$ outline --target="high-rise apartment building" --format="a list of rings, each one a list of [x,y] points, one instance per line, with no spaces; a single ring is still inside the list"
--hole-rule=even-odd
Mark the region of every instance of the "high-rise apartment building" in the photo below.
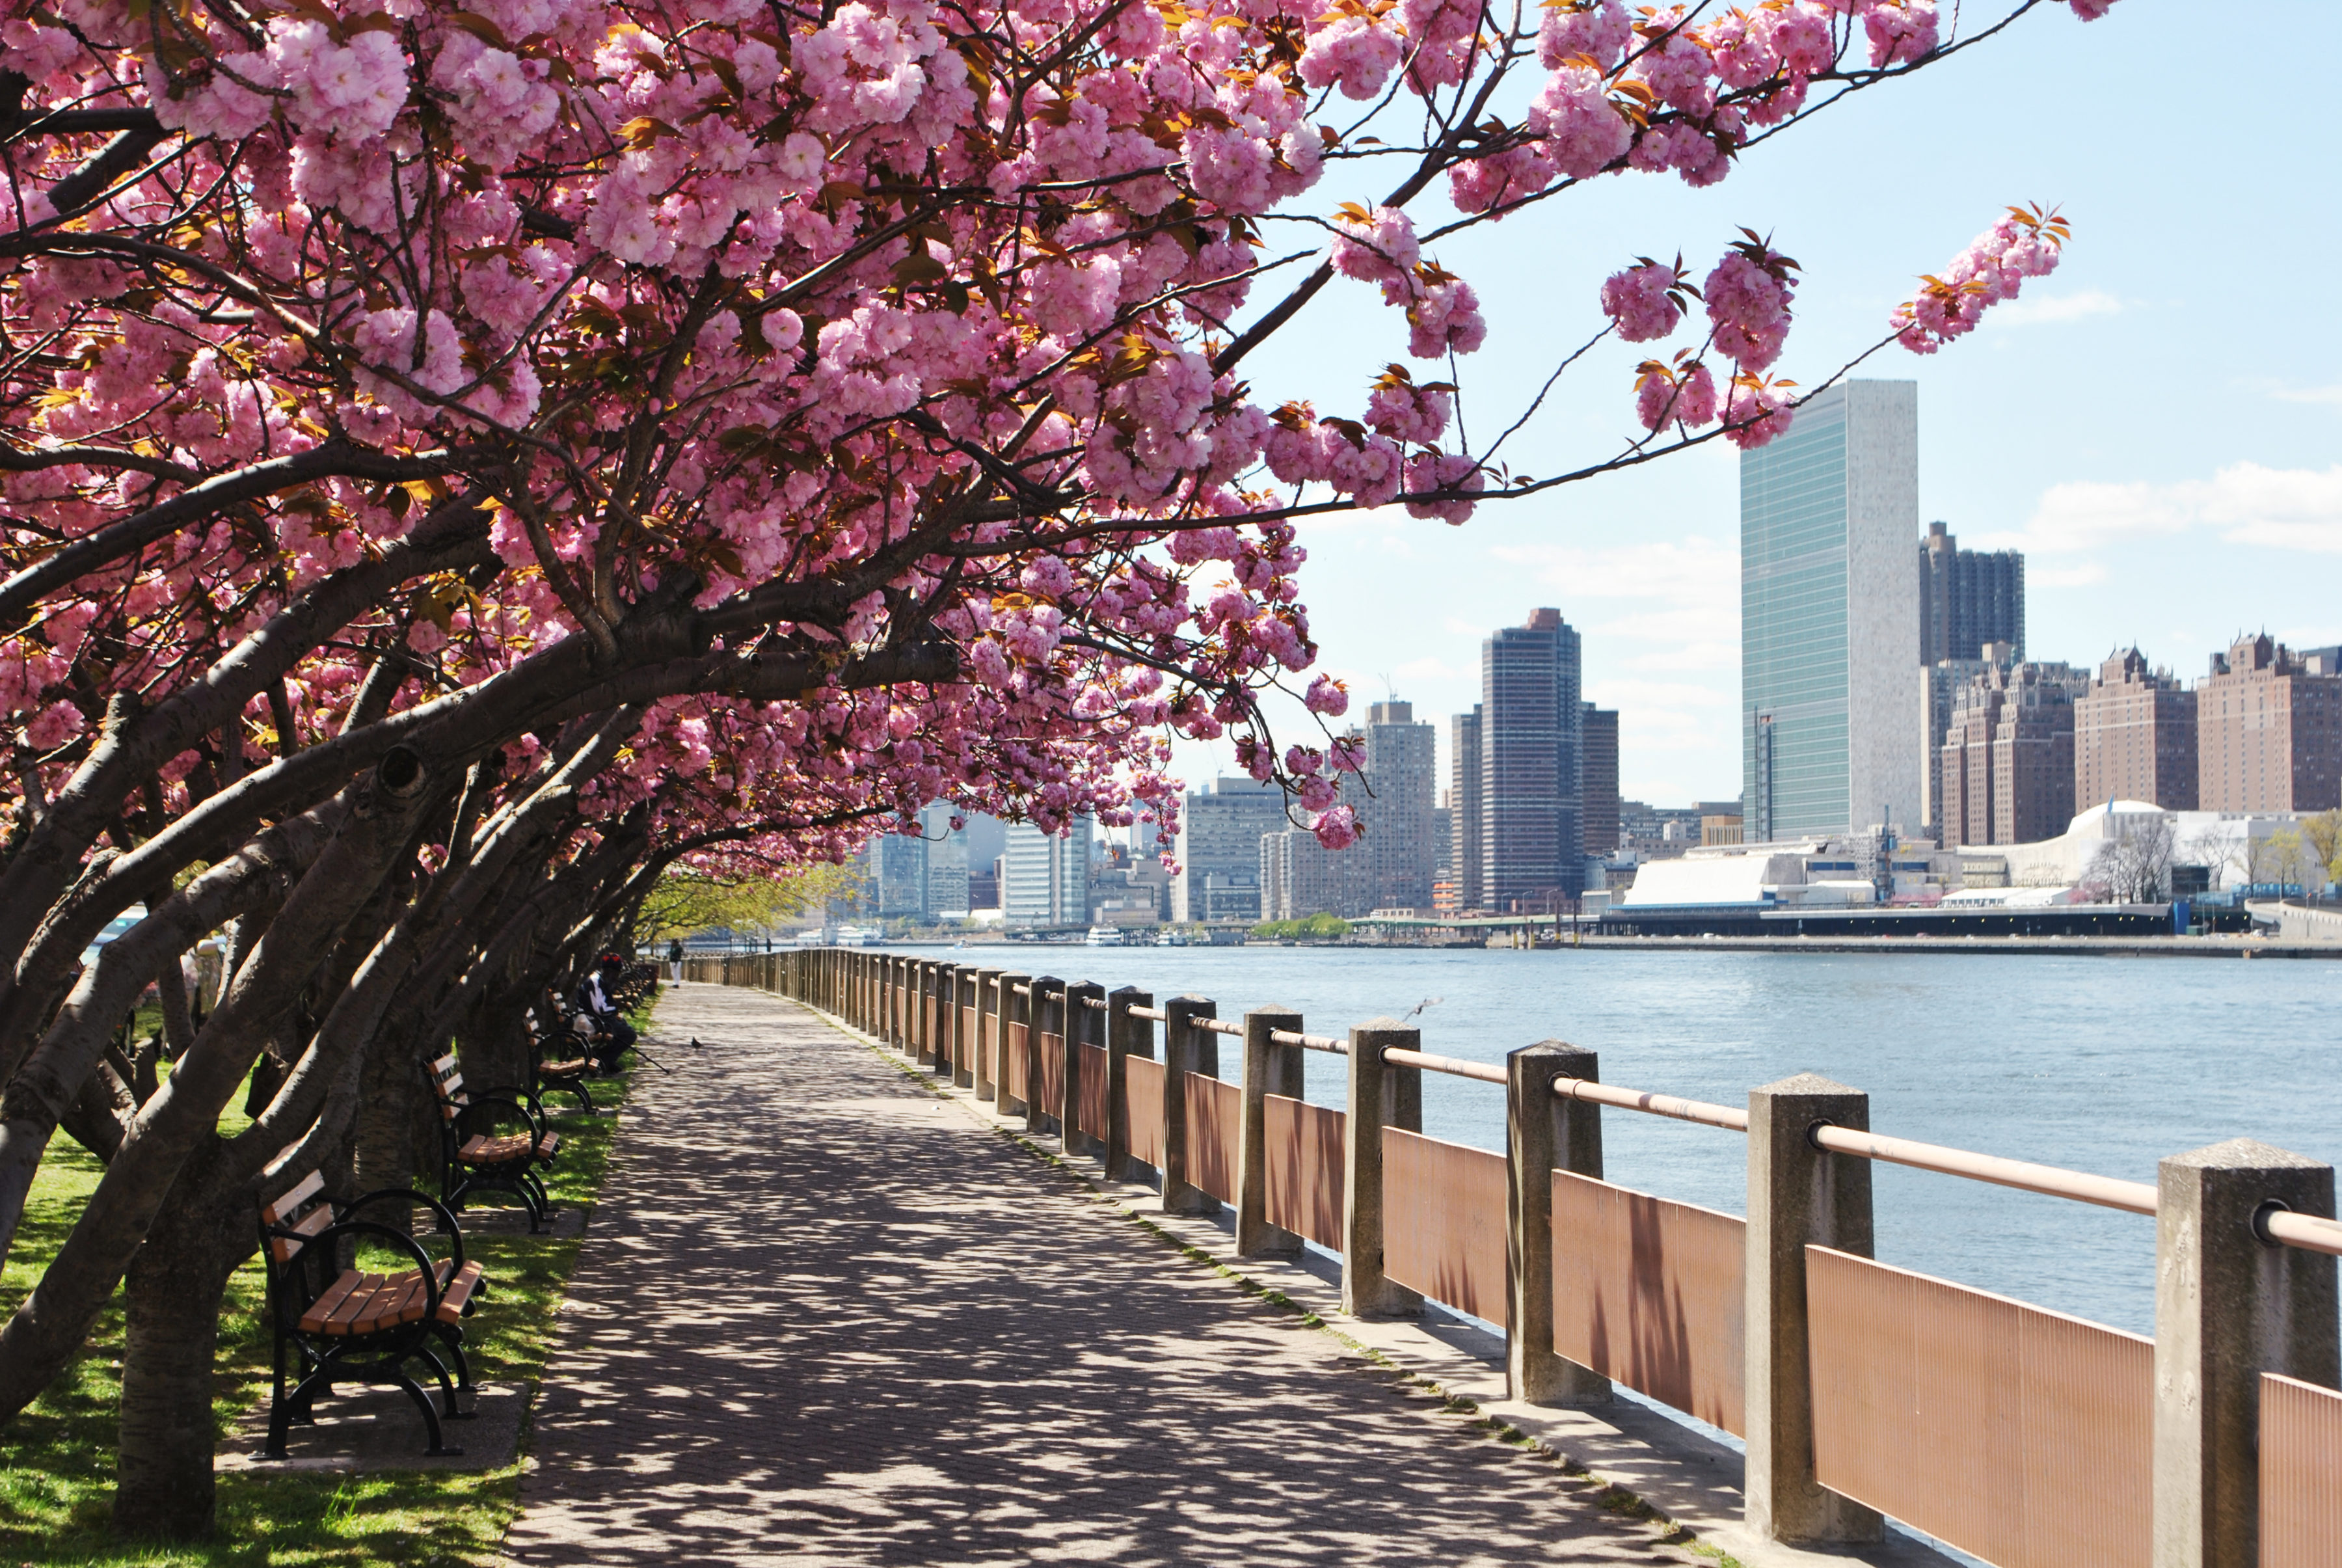
[[[2205,811],[2326,810],[2342,805],[2342,675],[2311,673],[2306,660],[2264,634],[2237,641],[2226,654],[2213,655],[2210,674],[2197,686],[2198,805]]]
[[[1920,663],[1930,665],[1945,659],[1974,659],[1985,644],[2007,643],[2020,662],[2026,658],[2024,558],[2017,551],[1983,552],[1959,549],[1946,523],[1933,522],[1919,547],[1920,608]]]
[[[1824,391],[1802,407],[1787,434],[1742,456],[1744,834],[1750,842],[1807,833],[1845,831],[1878,820],[1915,822],[1921,806],[1921,761],[1910,742],[1910,671],[1921,643],[1918,581],[1910,555],[1917,532],[1916,383],[1855,380]]]
[[[1922,831],[1943,837],[1940,797],[1942,792],[1941,751],[1949,735],[1956,699],[1979,675],[2014,662],[2014,648],[2003,641],[1981,647],[1978,657],[1939,659],[1918,669],[1919,724],[1919,754],[1922,759],[1920,822]]]
[[[1482,872],[1481,764],[1482,708],[1476,704],[1470,712],[1453,716],[1451,726],[1450,854],[1456,908],[1468,911],[1484,908]]]
[[[946,802],[931,803],[920,815],[926,842],[926,913],[931,917],[963,914],[970,909],[969,893],[970,873],[966,827],[955,831],[951,826],[953,809]]]
[[[2117,650],[2103,662],[2087,692],[2075,702],[2076,795],[2078,809],[2113,800],[2139,800],[2174,810],[2196,810],[2198,801],[2197,695],[2164,669],[2150,670],[2143,656],[2135,648]]]
[[[1394,699],[1370,705],[1365,732],[1365,773],[1371,799],[1358,802],[1366,824],[1363,844],[1339,853],[1367,862],[1371,908],[1431,909],[1436,848],[1434,840],[1436,779],[1436,737],[1432,724],[1414,720],[1411,703]]]
[[[2074,703],[2087,689],[2087,677],[2064,664],[2023,663],[1988,667],[1957,694],[1949,732],[1940,750],[1940,837],[1945,846],[2035,843],[2064,833],[2075,815]]]
[[[1374,907],[1374,878],[1370,859],[1360,845],[1340,851],[1326,849],[1309,829],[1289,828],[1262,836],[1258,848],[1263,920],[1295,920],[1326,912],[1347,920],[1367,915]]]
[[[1619,760],[1618,712],[1586,704],[1583,715],[1583,849],[1589,860],[1604,860],[1616,854],[1620,846]]]
[[[1259,879],[1259,845],[1262,836],[1289,828],[1286,797],[1280,787],[1240,777],[1220,777],[1205,789],[1186,794],[1183,818],[1179,871],[1172,885],[1172,920],[1181,922],[1224,920],[1256,921],[1263,919]]]
[[[1484,643],[1480,737],[1481,890],[1486,907],[1499,911],[1544,910],[1575,899],[1583,885],[1583,705],[1580,699],[1580,638],[1554,608],[1535,609],[1525,625],[1499,629]]]
[[[1006,924],[1062,928],[1087,924],[1093,824],[1088,818],[1076,819],[1066,834],[1046,834],[1030,824],[1014,823],[1007,827],[1003,864],[1002,908]]]
[[[891,833],[870,840],[865,852],[869,888],[869,912],[879,919],[922,919],[927,912],[927,843],[918,833]]]

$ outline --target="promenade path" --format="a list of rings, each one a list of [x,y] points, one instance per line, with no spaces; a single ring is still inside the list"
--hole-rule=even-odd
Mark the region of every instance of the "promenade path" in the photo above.
[[[687,984],[661,1001],[660,1034],[706,1047],[661,1053],[677,1070],[640,1072],[615,1163],[586,1241],[535,1422],[534,1458],[506,1552],[517,1564],[1115,1563],[1679,1563],[1694,1560],[1594,1502],[1594,1487],[1546,1457],[1497,1442],[1288,1312],[1254,1300],[796,1004],[747,990]]]

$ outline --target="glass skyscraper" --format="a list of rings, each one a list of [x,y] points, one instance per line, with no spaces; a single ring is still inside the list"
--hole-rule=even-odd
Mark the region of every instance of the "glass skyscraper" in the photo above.
[[[1920,648],[1919,584],[1911,566],[1917,535],[1916,382],[1852,381],[1827,390],[1802,407],[1786,436],[1741,456],[1744,818],[1749,841],[1854,829],[1881,820],[1915,827],[1920,820],[1920,759],[1911,741],[1912,675]]]
[[[1538,608],[1525,626],[1502,628],[1484,643],[1480,741],[1479,830],[1483,906],[1495,910],[1542,910],[1577,895],[1583,887],[1583,745],[1579,634],[1553,608]]]

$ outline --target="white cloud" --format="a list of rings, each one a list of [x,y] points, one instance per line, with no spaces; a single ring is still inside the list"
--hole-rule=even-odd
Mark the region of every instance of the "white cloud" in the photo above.
[[[1701,536],[1688,536],[1679,539],[1642,542],[1595,549],[1559,545],[1506,546],[1490,551],[1497,560],[1532,569],[1539,582],[1557,588],[1572,598],[1656,600],[1670,605],[1737,616],[1740,565],[1737,546]]]
[[[2093,586],[2105,581],[2108,574],[2103,561],[2087,560],[2076,564],[2057,568],[2027,567],[2027,578],[2029,586],[2037,588],[2075,588]]]
[[[1996,308],[1992,313],[1997,325],[2014,326],[2061,323],[2123,313],[2125,302],[2103,290],[2086,289],[2069,293],[2023,297]]]
[[[2298,388],[2277,388],[2271,395],[2280,400],[2297,403],[2327,405],[2342,408],[2342,385]]]
[[[2114,483],[2075,482],[2053,486],[2042,498],[2026,528],[2016,533],[1984,537],[1980,544],[2013,547],[2048,555],[2091,553],[2109,545],[2203,529],[2216,530],[2225,541],[2294,550],[2342,553],[2342,463],[2325,469],[2276,469],[2246,461],[2221,469],[2209,480]]]

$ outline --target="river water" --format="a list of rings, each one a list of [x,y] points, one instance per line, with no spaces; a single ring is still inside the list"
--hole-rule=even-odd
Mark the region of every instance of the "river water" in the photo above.
[[[1601,1077],[1613,1083],[1739,1106],[1749,1088],[1808,1070],[1870,1093],[1874,1131],[2151,1183],[2159,1157],[2246,1136],[2328,1162],[2342,1162],[2342,961],[1982,955],[1849,955],[1596,950],[1398,950],[1255,947],[1215,949],[967,948],[963,960],[1150,990],[1211,997],[1224,1018],[1270,1003],[1303,1012],[1308,1031],[1329,1034],[1437,999],[1418,1016],[1426,1050],[1493,1063],[1518,1046],[1556,1038],[1599,1051]],[[2153,1332],[2153,1220],[1881,1163],[1874,1175],[1878,1259],[2141,1333]],[[1612,1109],[1603,1111],[1607,1180],[1669,1198],[1744,1213],[1746,1141],[1735,1133]],[[1426,1073],[1425,1131],[1496,1151],[1505,1146],[1501,1089]],[[1308,1099],[1338,1107],[1346,1091],[1341,1058],[1308,1053]],[[1239,1076],[1238,1042],[1222,1040],[1222,1076]]]

